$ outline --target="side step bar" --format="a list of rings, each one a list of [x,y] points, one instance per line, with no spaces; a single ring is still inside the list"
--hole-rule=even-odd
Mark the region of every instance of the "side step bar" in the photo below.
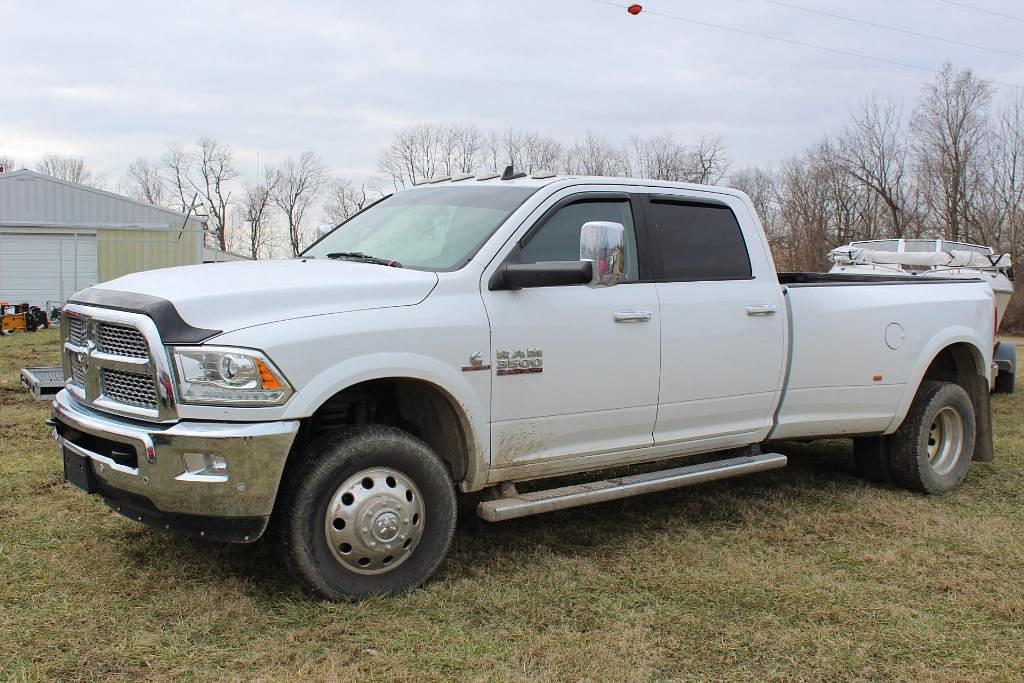
[[[504,487],[507,497],[479,502],[476,513],[486,521],[497,522],[546,512],[619,499],[635,495],[661,491],[766,470],[784,467],[787,463],[787,457],[776,452],[752,456],[738,457],[694,465],[527,493],[517,493],[513,485]]]

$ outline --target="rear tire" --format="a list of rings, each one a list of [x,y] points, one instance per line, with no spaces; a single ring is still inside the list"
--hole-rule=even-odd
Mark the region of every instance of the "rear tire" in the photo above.
[[[311,446],[307,460],[287,478],[277,514],[285,563],[317,594],[331,600],[357,600],[373,595],[398,594],[419,586],[431,576],[447,553],[454,532],[457,513],[453,480],[445,463],[427,444],[406,432],[392,427],[372,425],[331,434]]]
[[[966,391],[958,385],[949,382],[925,381],[920,387],[909,412],[901,427],[887,439],[888,469],[893,482],[902,487],[930,494],[938,494],[954,489],[962,483],[973,456],[976,429],[973,405]]]

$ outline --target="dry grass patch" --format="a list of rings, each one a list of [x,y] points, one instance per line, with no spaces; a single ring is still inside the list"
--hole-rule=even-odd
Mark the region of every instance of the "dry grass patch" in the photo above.
[[[348,605],[326,604],[310,598],[288,577],[270,545],[224,546],[171,537],[132,523],[61,484],[59,458],[43,424],[48,409],[18,388],[18,368],[55,363],[59,346],[53,331],[0,339],[0,577],[0,669],[5,677],[83,679],[249,678],[550,680],[579,679],[1012,679],[1024,668],[1024,400],[1020,395],[995,397],[997,462],[974,466],[964,487],[949,496],[930,498],[868,484],[852,476],[851,446],[841,441],[787,447],[792,467],[741,479],[494,525],[463,515],[450,557],[428,587],[406,596]]]

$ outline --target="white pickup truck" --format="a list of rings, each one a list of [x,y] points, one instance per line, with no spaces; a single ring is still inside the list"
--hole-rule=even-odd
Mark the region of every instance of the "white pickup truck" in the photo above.
[[[932,494],[960,484],[971,461],[992,459],[989,387],[995,306],[987,283],[945,279],[776,273],[764,232],[747,196],[736,190],[634,179],[533,177],[507,172],[501,177],[456,177],[397,192],[364,210],[291,260],[203,265],[138,273],[83,290],[64,309],[61,325],[66,386],[54,400],[53,423],[68,480],[130,518],[180,533],[233,542],[255,542],[272,523],[288,565],[318,594],[335,600],[408,590],[428,579],[447,553],[456,523],[457,492],[483,492],[476,512],[495,521],[784,466],[787,458],[770,450],[772,441],[854,437],[857,464],[866,475]],[[585,483],[544,482],[584,471],[597,473]],[[601,479],[600,470],[614,467],[616,477]]]

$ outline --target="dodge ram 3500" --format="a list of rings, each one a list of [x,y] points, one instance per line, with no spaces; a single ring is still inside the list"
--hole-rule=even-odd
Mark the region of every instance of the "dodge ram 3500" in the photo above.
[[[290,260],[224,263],[141,272],[82,290],[64,307],[61,325],[66,386],[54,400],[52,421],[68,481],[136,521],[205,539],[251,543],[272,524],[287,563],[313,590],[330,599],[347,599],[406,590],[424,582],[444,558],[456,527],[457,492],[483,492],[476,510],[485,520],[496,521],[785,466],[772,442],[833,437],[854,438],[857,465],[865,475],[931,494],[960,485],[971,461],[992,459],[989,385],[995,307],[991,289],[982,281],[776,272],[762,226],[746,195],[732,189],[629,179],[504,176],[445,179],[397,192],[370,206]],[[568,484],[557,477],[614,467],[615,476]]]

